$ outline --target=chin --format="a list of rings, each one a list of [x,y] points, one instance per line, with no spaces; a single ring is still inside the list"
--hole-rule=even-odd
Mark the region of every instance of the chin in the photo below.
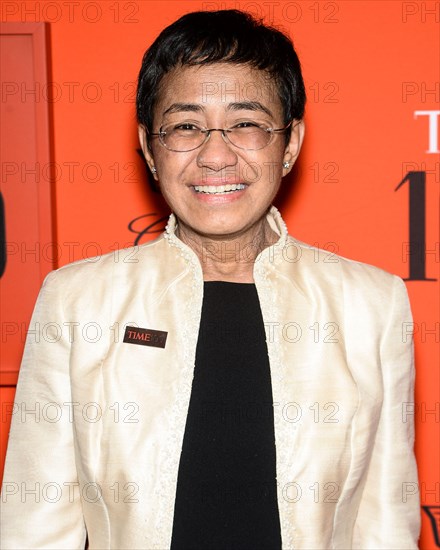
[[[208,237],[216,237],[216,238],[237,236],[248,228],[250,224],[240,221],[226,220],[211,220],[205,224],[200,224],[193,226],[193,230],[202,235]]]

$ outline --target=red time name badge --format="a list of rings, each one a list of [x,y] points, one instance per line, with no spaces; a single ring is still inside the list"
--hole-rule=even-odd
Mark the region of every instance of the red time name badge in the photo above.
[[[164,331],[161,331],[136,327],[127,326],[125,332],[123,342],[128,343],[141,345],[154,347],[165,348],[166,341],[168,333]]]

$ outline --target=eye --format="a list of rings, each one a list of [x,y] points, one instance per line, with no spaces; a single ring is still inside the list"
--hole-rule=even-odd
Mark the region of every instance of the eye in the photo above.
[[[194,124],[190,123],[186,122],[188,123],[183,123],[174,125],[171,130],[178,131],[199,131],[201,127],[199,127]]]
[[[238,128],[259,128],[260,126],[260,125],[254,122],[250,121],[242,121],[244,122],[240,122],[232,126],[233,129]]]

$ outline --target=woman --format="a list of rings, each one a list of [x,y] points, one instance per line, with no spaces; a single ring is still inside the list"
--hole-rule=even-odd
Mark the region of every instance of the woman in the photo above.
[[[139,77],[137,104],[140,142],[149,167],[173,213],[162,237],[127,253],[125,262],[110,254],[93,263],[81,261],[49,274],[37,302],[32,324],[47,327],[45,340],[29,334],[15,403],[47,411],[37,419],[14,415],[5,473],[2,548],[83,548],[87,534],[90,548],[201,549],[417,549],[419,506],[416,496],[403,498],[404,485],[418,480],[413,452],[413,425],[401,421],[402,402],[413,401],[412,344],[401,340],[401,323],[412,319],[402,280],[376,268],[316,250],[290,237],[279,213],[271,204],[283,179],[296,161],[304,135],[304,86],[298,59],[289,39],[238,11],[189,13],[163,31],[145,55]],[[103,329],[99,338],[91,338],[83,328],[91,320]],[[63,412],[52,422],[48,406]]]

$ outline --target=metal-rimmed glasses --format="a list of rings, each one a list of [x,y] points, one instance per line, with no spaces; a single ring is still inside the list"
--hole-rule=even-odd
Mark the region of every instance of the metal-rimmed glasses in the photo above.
[[[191,122],[174,123],[160,128],[158,133],[149,133],[149,135],[159,137],[160,143],[166,148],[171,151],[178,152],[187,152],[192,151],[204,145],[210,137],[211,133],[216,131],[221,132],[223,138],[225,142],[243,150],[259,150],[264,148],[271,143],[276,133],[280,133],[285,131],[291,126],[293,121],[290,121],[284,128],[272,128],[265,125],[249,121],[240,122],[229,128],[224,129],[214,128],[208,129]]]

